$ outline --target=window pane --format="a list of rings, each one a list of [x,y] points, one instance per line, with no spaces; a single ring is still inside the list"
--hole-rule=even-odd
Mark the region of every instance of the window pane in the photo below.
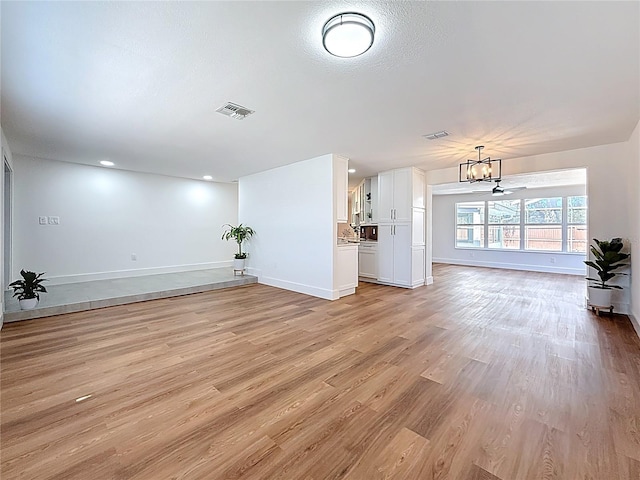
[[[508,249],[520,249],[520,225],[490,225],[488,235],[488,244],[489,248]]]
[[[484,224],[484,202],[465,202],[465,203],[456,203],[457,219],[457,225],[472,224]]]
[[[558,224],[562,223],[562,197],[556,197],[554,198],[546,198],[525,200],[525,223],[540,224]]]
[[[587,196],[568,196],[567,199],[568,206],[569,208],[576,207],[587,207]]]
[[[520,223],[520,200],[504,200],[500,201],[489,201],[488,204],[489,224],[516,224]]]
[[[568,227],[567,232],[567,251],[574,253],[586,253],[587,249],[587,225],[574,225]]]
[[[483,248],[484,246],[484,226],[458,226],[456,236],[456,247]]]
[[[568,213],[568,223],[587,224],[587,196],[574,196],[572,197],[567,197]]]
[[[562,226],[525,226],[525,250],[561,251],[562,251]]]

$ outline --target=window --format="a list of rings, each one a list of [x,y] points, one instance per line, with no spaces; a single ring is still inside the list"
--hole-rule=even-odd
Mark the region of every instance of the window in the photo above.
[[[520,230],[521,204],[520,200],[504,200],[500,201],[488,201],[488,248],[507,249],[520,249]]]
[[[579,253],[587,253],[587,196],[569,196],[528,199],[514,199],[494,201],[481,201],[456,203],[456,248],[478,248],[508,250]]]
[[[484,248],[485,202],[468,202],[456,204],[456,216],[457,220],[456,235],[456,247],[477,248]]]
[[[524,200],[525,206],[525,250],[562,251],[562,214],[563,210],[561,197],[555,197],[553,198],[547,198]]]
[[[587,249],[587,196],[572,196],[567,198],[567,251],[574,253],[586,253]]]

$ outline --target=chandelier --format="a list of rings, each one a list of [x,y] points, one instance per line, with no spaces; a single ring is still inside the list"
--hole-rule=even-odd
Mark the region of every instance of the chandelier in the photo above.
[[[501,159],[497,159],[491,160],[490,156],[483,159],[481,157],[481,152],[484,146],[476,146],[475,148],[478,152],[478,160],[467,160],[466,162],[459,165],[459,182],[467,182],[496,181],[501,179]]]

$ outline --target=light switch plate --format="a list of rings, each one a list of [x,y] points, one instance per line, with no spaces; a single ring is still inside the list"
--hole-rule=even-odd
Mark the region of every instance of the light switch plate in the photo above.
[[[51,225],[59,225],[60,223],[60,217],[56,216],[49,216],[48,219],[48,223]]]
[[[39,216],[38,219],[40,225],[44,225],[48,224],[48,217],[46,216]]]

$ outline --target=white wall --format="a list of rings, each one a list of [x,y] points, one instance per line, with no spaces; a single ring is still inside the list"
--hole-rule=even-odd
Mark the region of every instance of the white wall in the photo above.
[[[5,193],[4,188],[5,181],[4,174],[4,156],[6,156],[9,165],[13,170],[13,159],[11,151],[6,138],[0,125],[1,146],[0,151],[0,216],[2,228],[0,231],[0,328],[2,328],[4,307],[4,292],[7,287],[4,280],[4,251],[5,243],[9,240],[4,238],[4,226],[5,222],[4,209],[5,211],[4,198]]]
[[[335,230],[333,192],[333,155],[329,154],[245,177],[239,178],[239,221],[255,229],[256,233],[247,248],[249,254],[247,264],[249,272],[257,275],[261,283],[329,299],[335,298],[333,275],[333,254],[336,241]]]
[[[631,306],[632,320],[639,336],[640,336],[640,190],[639,186],[640,176],[640,121],[636,127],[629,141],[629,154],[631,159],[630,170],[627,175],[628,183],[628,222],[630,226],[630,233],[628,237],[631,244]]]
[[[629,212],[629,200],[634,194],[629,191],[637,182],[627,180],[637,169],[638,156],[632,153],[631,141],[619,143],[513,159],[502,161],[503,176],[526,173],[587,167],[587,194],[589,198],[589,221],[588,225],[590,238],[609,239],[615,237],[632,238],[640,220],[637,215],[630,219]],[[427,171],[427,184],[433,185],[458,182],[458,170],[457,166],[452,168],[431,171]],[[628,311],[631,300],[630,288],[626,288],[623,292],[617,294],[618,311]]]
[[[237,185],[192,180],[61,162],[14,155],[14,222],[13,277],[23,268],[45,273],[51,284],[223,266],[231,265],[236,243],[221,241],[222,223],[237,223]],[[38,216],[59,216],[61,225],[39,225]],[[132,252],[137,255],[137,262],[131,259]]]
[[[473,249],[469,248],[455,248],[456,223],[455,210],[455,203],[460,202],[491,200],[495,197],[475,194],[466,194],[462,195],[433,195],[433,258],[434,262],[534,271],[582,275],[586,274],[585,255],[581,255],[553,252],[533,252]],[[555,197],[585,194],[585,186],[573,186],[571,187],[541,188],[514,192],[504,199]]]

